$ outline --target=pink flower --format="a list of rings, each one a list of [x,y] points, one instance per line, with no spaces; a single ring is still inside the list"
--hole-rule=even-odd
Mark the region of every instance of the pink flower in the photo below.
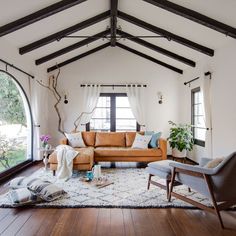
[[[40,138],[41,141],[45,143],[47,143],[51,138],[51,136],[49,135],[41,135]]]

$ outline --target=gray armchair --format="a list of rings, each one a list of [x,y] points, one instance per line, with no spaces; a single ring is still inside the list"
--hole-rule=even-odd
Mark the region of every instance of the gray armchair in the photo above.
[[[216,214],[220,222],[222,229],[224,227],[220,213],[220,211],[228,208],[231,206],[236,204],[236,151],[223,160],[217,167],[213,168],[205,168],[203,167],[210,159],[203,158],[200,163],[200,165],[195,166],[174,162],[170,163],[170,166],[173,167],[171,181],[169,196],[168,200],[170,201],[172,196],[176,197],[200,208]],[[176,181],[182,183],[202,194],[212,200],[213,208],[208,207],[200,203],[179,194],[173,191],[174,183]]]

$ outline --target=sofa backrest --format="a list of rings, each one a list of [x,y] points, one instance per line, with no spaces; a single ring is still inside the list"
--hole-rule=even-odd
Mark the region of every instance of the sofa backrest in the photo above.
[[[126,146],[125,139],[125,132],[98,132],[96,133],[95,142],[95,147],[124,147]]]
[[[102,132],[86,131],[82,131],[82,136],[86,146],[99,147],[131,147],[134,141],[137,132]],[[68,144],[68,139],[64,139],[59,143],[64,144]],[[144,132],[140,130],[139,134],[144,134]]]
[[[95,142],[96,132],[92,131],[86,132],[87,131],[83,131],[82,134],[82,136],[86,146],[94,146],[95,144]]]

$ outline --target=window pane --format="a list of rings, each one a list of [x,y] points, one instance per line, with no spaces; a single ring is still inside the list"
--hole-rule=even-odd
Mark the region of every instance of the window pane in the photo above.
[[[205,127],[205,123],[204,118],[203,116],[195,116],[194,119],[194,126],[199,127],[203,127],[204,128]]]
[[[110,107],[110,97],[99,97],[97,105],[97,107]]]
[[[194,105],[194,115],[203,115],[203,106],[200,102],[200,104]]]
[[[203,129],[194,128],[194,138],[196,139],[205,141],[205,137],[206,131],[207,130]]]
[[[96,108],[93,115],[93,118],[108,118],[109,120],[110,116],[110,108]]]
[[[136,122],[135,118],[134,120],[123,120],[123,119],[121,120],[117,119],[116,122],[116,130],[134,130],[135,132],[136,128]]]
[[[90,122],[90,130],[104,130],[109,131],[110,129],[110,119],[91,119]]]
[[[4,73],[0,71],[0,173],[20,163],[25,161],[31,157],[31,121],[29,115],[29,110],[28,105],[22,91],[18,85],[11,77]]]
[[[131,108],[116,108],[116,117],[119,118],[129,118],[134,119],[134,118]]]
[[[130,106],[129,102],[128,97],[116,97],[116,107],[130,107]]]

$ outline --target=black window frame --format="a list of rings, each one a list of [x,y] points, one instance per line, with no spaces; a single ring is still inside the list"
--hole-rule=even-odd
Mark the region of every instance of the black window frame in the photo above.
[[[194,105],[196,105],[195,101],[194,100],[194,94],[201,91],[200,87],[197,87],[191,90],[191,119],[192,131],[194,140],[194,144],[200,146],[205,147],[205,141],[203,140],[197,139],[195,138],[194,129],[195,124],[194,121],[195,114]]]
[[[116,132],[116,97],[127,97],[127,94],[125,93],[100,93],[100,97],[110,97],[110,128],[109,132]],[[90,131],[90,122],[86,124],[86,131]],[[136,121],[136,131],[140,131],[140,126]]]

